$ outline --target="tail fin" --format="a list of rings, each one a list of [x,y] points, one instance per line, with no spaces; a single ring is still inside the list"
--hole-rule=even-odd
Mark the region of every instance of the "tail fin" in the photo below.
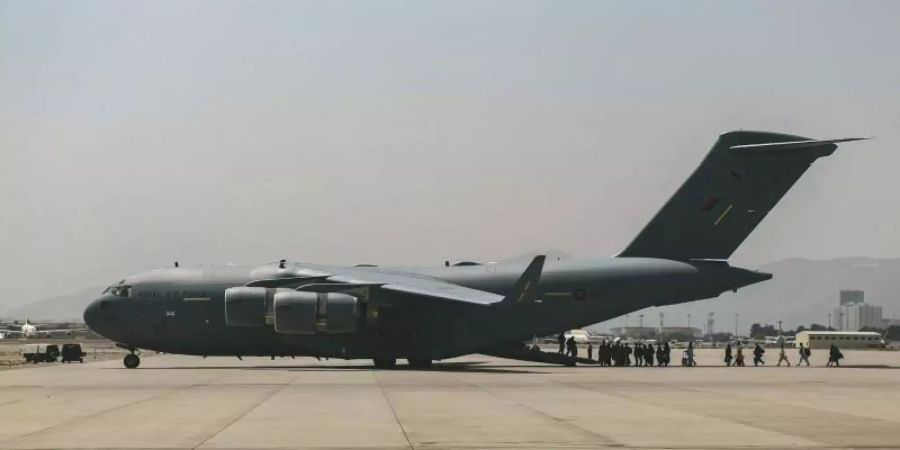
[[[745,131],[733,131],[721,135],[699,167],[620,255],[624,257],[653,257],[673,259],[727,259],[755,228],[796,181],[816,159],[832,154],[837,147],[836,143],[861,139],[855,138],[828,140],[814,140],[797,136],[767,132]]]

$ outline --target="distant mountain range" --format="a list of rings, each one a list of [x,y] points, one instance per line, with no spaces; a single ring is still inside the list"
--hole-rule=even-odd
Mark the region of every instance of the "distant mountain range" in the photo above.
[[[33,321],[67,322],[72,321],[81,322],[85,307],[93,300],[98,297],[104,288],[100,287],[93,287],[83,289],[75,293],[51,297],[8,309],[2,312],[2,317],[11,320],[22,320],[26,317]]]
[[[763,265],[758,270],[775,274],[773,279],[732,293],[724,294],[719,298],[660,308],[653,308],[629,314],[629,325],[639,325],[639,314],[644,314],[644,326],[659,326],[659,312],[663,312],[665,326],[687,326],[687,315],[691,314],[691,325],[705,330],[708,313],[714,312],[714,331],[734,331],[735,313],[739,314],[739,334],[745,334],[753,322],[775,324],[782,319],[784,330],[800,325],[808,326],[813,322],[827,325],[829,312],[838,305],[838,297],[840,289],[860,289],[865,291],[866,303],[882,305],[885,318],[900,317],[900,259],[880,259],[861,257],[850,257],[827,260],[815,260],[792,258]],[[48,298],[1,312],[3,317],[20,320],[26,316],[34,320],[60,321],[81,320],[83,310],[90,301],[98,296],[103,287],[92,287],[71,294]],[[604,330],[625,324],[624,316],[590,327]]]

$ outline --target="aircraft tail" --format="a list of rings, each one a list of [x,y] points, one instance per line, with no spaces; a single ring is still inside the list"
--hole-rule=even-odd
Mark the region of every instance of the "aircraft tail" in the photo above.
[[[789,189],[816,159],[831,155],[837,147],[836,143],[860,140],[864,138],[821,140],[777,133],[750,131],[733,131],[721,135],[701,164],[622,253],[619,257],[651,257],[673,259],[727,259],[756,227]]]

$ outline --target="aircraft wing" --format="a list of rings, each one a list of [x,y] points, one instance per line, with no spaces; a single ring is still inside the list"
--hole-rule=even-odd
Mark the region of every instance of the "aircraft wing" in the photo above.
[[[466,287],[431,277],[397,271],[383,272],[370,272],[360,275],[366,279],[341,275],[332,275],[327,278],[328,283],[313,283],[298,287],[297,290],[315,292],[348,292],[358,288],[370,288],[387,293],[400,294],[403,298],[413,301],[419,299],[481,306],[502,305],[509,305],[532,300],[533,301],[545,258],[544,254],[535,258],[521,276],[509,294],[504,296],[481,290]]]

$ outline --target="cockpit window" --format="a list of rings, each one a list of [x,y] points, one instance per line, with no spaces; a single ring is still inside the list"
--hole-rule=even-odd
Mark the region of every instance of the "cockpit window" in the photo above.
[[[120,285],[114,285],[106,288],[103,292],[104,295],[108,293],[119,297],[130,298],[131,296],[131,286],[119,284]]]

